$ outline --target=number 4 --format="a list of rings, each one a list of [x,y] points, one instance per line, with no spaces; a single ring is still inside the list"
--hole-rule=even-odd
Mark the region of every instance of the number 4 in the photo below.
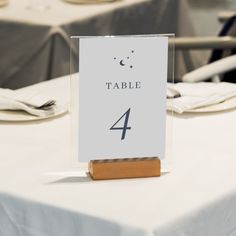
[[[111,130],[122,130],[121,140],[125,139],[126,131],[127,130],[129,129],[130,131],[131,127],[128,127],[128,121],[130,113],[130,109],[131,111],[130,107],[117,121],[110,129]],[[115,127],[116,125],[124,116],[125,118],[123,127]]]

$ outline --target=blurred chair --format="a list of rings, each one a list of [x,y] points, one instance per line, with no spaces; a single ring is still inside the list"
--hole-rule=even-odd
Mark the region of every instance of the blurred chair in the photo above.
[[[235,70],[236,66],[236,55],[232,55],[234,56],[229,56],[211,63],[207,65],[201,67],[183,76],[182,81],[185,82],[198,82],[206,80],[212,79],[213,82],[220,82],[221,80],[220,76],[221,74]],[[233,82],[236,82],[236,78],[235,76],[235,81]]]
[[[224,23],[228,20],[233,16],[236,14],[236,11],[222,11],[218,13],[218,20],[219,22]]]
[[[227,20],[224,25],[218,36],[212,37],[176,38],[175,41],[175,46],[176,50],[181,50],[185,56],[185,61],[189,62],[189,67],[191,67],[191,57],[188,58],[188,50],[212,50],[210,58],[207,65],[195,70],[190,72],[183,76],[182,81],[189,82],[197,82],[205,80],[211,79],[216,82],[219,81],[224,81],[236,83],[236,57],[232,55],[236,55],[236,14]]]

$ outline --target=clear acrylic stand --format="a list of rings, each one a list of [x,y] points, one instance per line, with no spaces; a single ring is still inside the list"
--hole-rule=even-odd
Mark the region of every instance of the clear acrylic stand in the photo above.
[[[80,38],[86,38],[84,35],[83,37],[77,36],[71,36],[70,59],[71,88],[71,143],[72,147],[71,163],[75,168],[81,164],[80,159],[78,155],[79,133],[79,63]],[[173,112],[166,112],[166,124],[165,157],[161,161],[161,172],[169,172],[171,169],[172,158],[173,128]],[[140,35],[134,36],[103,36],[106,37],[146,37],[144,36],[153,37],[168,37],[168,70],[167,83],[174,83],[174,55],[175,51],[174,38],[174,34],[164,34],[162,35],[144,35],[138,36]],[[89,38],[94,37],[92,36],[88,36]]]

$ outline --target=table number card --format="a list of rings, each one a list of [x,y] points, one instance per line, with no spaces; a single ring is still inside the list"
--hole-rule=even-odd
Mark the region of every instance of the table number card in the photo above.
[[[168,37],[156,36],[133,36],[123,37],[84,37],[79,39],[80,60],[79,67],[79,161],[87,162],[91,160],[142,157],[151,157],[156,156],[162,159],[165,157],[165,140],[166,98],[167,68],[168,54]]]

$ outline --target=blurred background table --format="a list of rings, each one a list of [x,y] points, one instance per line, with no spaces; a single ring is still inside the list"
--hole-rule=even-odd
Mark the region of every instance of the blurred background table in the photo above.
[[[173,120],[173,149],[172,172],[163,174],[160,178],[149,178],[103,181],[93,181],[79,170],[85,170],[83,165],[76,167],[72,165],[70,139],[70,123],[71,119],[69,114],[53,119],[29,122],[0,122],[1,129],[0,136],[1,144],[0,167],[0,235],[9,236],[72,236],[76,235],[85,236],[175,236],[185,235],[192,236],[198,235],[211,236],[235,235],[236,203],[236,170],[235,146],[236,132],[236,110],[223,112],[199,114],[188,114],[176,115]],[[70,83],[68,77],[43,82],[26,89],[35,89],[39,92],[65,101],[69,99]]]
[[[60,0],[54,0],[48,1],[51,7],[47,10],[41,11],[31,10],[27,8],[30,0],[10,0],[8,6],[0,8],[0,49],[1,53],[0,62],[0,87],[18,88],[46,80],[69,73],[69,53],[70,41],[69,36],[74,35],[84,36],[89,35],[108,35],[174,33],[178,36],[193,36],[194,34],[186,0],[124,0],[108,3],[84,5],[74,4],[70,4]],[[178,53],[176,59],[176,78],[180,78],[186,71],[185,62],[182,56]],[[194,67],[198,67],[201,63],[197,58],[193,58]]]

